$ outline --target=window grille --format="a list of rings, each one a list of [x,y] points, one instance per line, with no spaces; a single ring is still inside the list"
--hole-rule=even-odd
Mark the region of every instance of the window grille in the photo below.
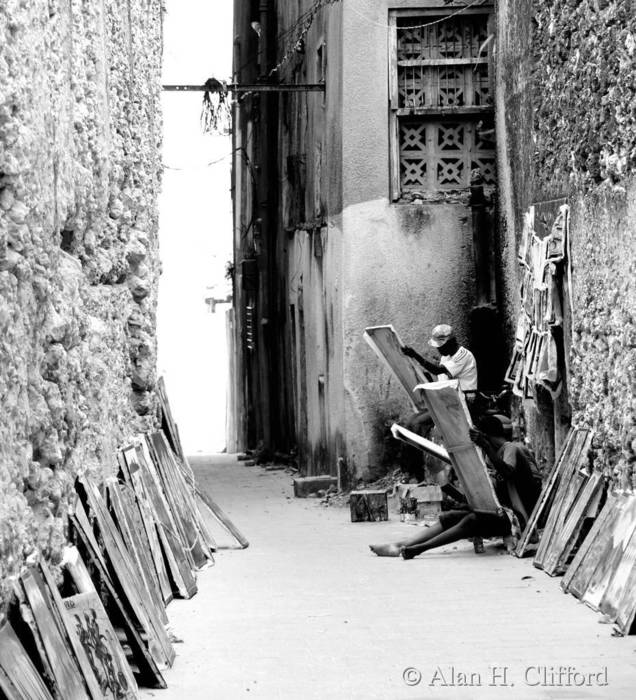
[[[472,170],[479,169],[486,185],[495,185],[495,152],[487,44],[489,15],[484,13],[462,14],[428,26],[416,26],[441,19],[442,14],[404,14],[397,11],[391,13],[391,71],[392,187],[394,200],[407,192],[425,193],[464,190],[469,187]]]

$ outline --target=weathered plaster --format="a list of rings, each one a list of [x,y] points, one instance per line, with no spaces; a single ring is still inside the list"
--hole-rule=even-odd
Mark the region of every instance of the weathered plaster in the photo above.
[[[349,463],[358,473],[381,466],[384,434],[391,421],[410,410],[408,399],[362,338],[364,327],[391,323],[405,342],[434,358],[434,351],[426,345],[432,328],[439,323],[446,322],[454,326],[461,343],[467,340],[467,312],[473,303],[474,283],[470,213],[466,206],[443,204],[426,204],[393,205],[386,198],[345,207],[343,215],[344,237],[343,313],[344,323],[344,369],[347,410],[345,424]]]

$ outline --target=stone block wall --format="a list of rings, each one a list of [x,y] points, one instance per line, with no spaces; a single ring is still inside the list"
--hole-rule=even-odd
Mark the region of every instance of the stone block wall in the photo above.
[[[561,4],[544,1],[534,2],[534,75],[535,191],[545,197],[566,193],[570,195],[574,302],[570,392],[574,423],[591,426],[595,431],[599,465],[625,486],[630,482],[636,456],[635,399],[636,365],[636,294],[633,283],[636,270],[636,87],[636,14],[633,0],[570,0]]]
[[[636,14],[633,0],[567,0],[558,4],[547,0],[501,0],[498,5],[498,121],[500,200],[503,228],[502,271],[507,291],[512,292],[517,283],[514,258],[519,238],[521,216],[531,203],[565,196],[571,207],[571,253],[573,269],[572,347],[568,387],[573,422],[596,430],[597,464],[624,487],[633,479],[636,456],[635,406],[636,332],[634,277],[636,254],[636,94]],[[507,312],[514,311],[509,292]]]
[[[157,202],[161,171],[160,152],[161,127],[159,109],[162,36],[161,3],[150,0],[96,0],[92,2],[45,0],[6,0],[0,4],[0,606],[6,601],[12,580],[25,558],[37,549],[54,562],[65,540],[66,513],[76,474],[88,471],[101,476],[115,469],[115,449],[154,420],[156,282],[158,277]]]

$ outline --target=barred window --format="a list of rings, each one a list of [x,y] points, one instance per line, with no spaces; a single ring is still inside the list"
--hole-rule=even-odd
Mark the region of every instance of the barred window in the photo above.
[[[488,45],[489,14],[481,9],[473,12],[468,11],[446,19],[441,10],[413,11],[394,10],[390,15],[390,94],[392,197],[396,200],[408,193],[427,195],[442,192],[460,192],[469,188],[471,171],[479,169],[486,185],[495,185],[495,155],[493,113],[490,89]]]

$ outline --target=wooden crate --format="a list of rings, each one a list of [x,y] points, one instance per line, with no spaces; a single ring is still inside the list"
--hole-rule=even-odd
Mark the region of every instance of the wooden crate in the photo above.
[[[386,490],[361,490],[350,492],[350,509],[352,522],[363,522],[388,521],[388,503]]]

